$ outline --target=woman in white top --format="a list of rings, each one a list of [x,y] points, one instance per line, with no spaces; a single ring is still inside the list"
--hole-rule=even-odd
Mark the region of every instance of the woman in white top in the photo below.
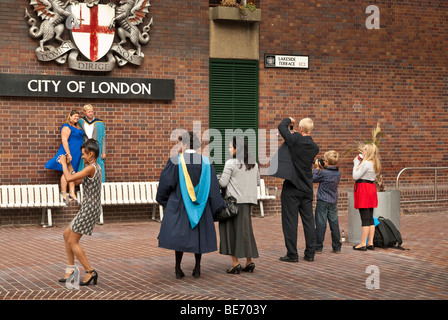
[[[373,218],[373,209],[377,207],[378,201],[376,187],[374,183],[376,176],[381,170],[381,166],[378,148],[373,142],[364,146],[362,155],[359,155],[354,158],[353,177],[355,181],[354,190],[354,208],[359,210],[362,222],[361,239],[361,243],[353,247],[354,250],[366,251],[367,249],[374,250],[373,241],[375,229]],[[366,247],[367,238],[369,239]]]
[[[258,251],[253,232],[251,220],[252,205],[257,204],[257,187],[260,178],[257,164],[254,158],[250,155],[247,142],[242,139],[234,137],[229,145],[229,151],[232,156],[226,163],[219,181],[220,186],[226,189],[226,195],[235,197],[237,199],[238,213],[235,217],[219,222],[220,244],[220,253],[232,256],[232,267],[226,273],[240,273],[240,271],[253,272],[255,267],[252,258],[258,258]],[[238,260],[240,258],[246,258],[246,265],[243,269]]]

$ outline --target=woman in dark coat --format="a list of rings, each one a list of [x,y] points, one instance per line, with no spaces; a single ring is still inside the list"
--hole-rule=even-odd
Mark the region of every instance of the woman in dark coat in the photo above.
[[[156,199],[159,204],[166,208],[158,237],[160,247],[175,251],[175,270],[176,278],[183,278],[184,274],[181,269],[181,262],[184,252],[190,252],[195,254],[196,264],[192,274],[196,278],[200,276],[200,262],[203,253],[217,251],[217,241],[213,215],[225,208],[225,203],[220,193],[219,185],[214,167],[210,163],[208,158],[199,154],[194,149],[200,148],[200,143],[195,134],[187,131],[181,138],[182,142],[182,153],[169,159],[160,176]],[[191,150],[187,148],[193,146]]]

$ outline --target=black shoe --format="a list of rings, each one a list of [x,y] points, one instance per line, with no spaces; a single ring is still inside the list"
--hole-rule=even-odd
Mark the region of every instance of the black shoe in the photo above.
[[[70,275],[66,278],[62,278],[58,280],[61,283],[65,283],[70,276],[74,274],[73,273],[76,271],[72,268],[74,267],[69,266],[71,267],[68,267],[66,272],[71,270],[71,271]]]
[[[96,285],[97,284],[98,274],[95,270],[90,270],[92,271],[86,271],[86,273],[90,273],[91,275],[91,276],[88,281],[84,282],[80,282],[80,286],[85,286],[89,285],[92,280],[94,285]]]
[[[314,258],[312,257],[304,256],[304,260],[306,260],[310,262],[313,262],[314,260]]]
[[[281,257],[279,259],[280,261],[289,262],[298,262],[298,258],[292,258],[286,255],[287,256]]]
[[[245,272],[252,272],[252,274],[255,268],[255,264],[253,262],[249,264],[244,268],[240,270],[242,271]]]
[[[194,269],[192,274],[194,278],[199,278],[200,276],[200,269],[199,267]]]
[[[182,279],[180,278],[185,277],[185,275],[183,271],[179,268],[178,270],[176,267],[175,271],[176,279]]]
[[[60,283],[65,283],[68,278],[62,278],[58,280]],[[74,271],[68,276],[70,277],[73,273]]]
[[[353,247],[354,250],[365,251],[367,250],[366,246],[356,247],[356,245],[354,246]]]
[[[375,249],[374,245],[368,245],[366,248],[369,250],[375,250]]]
[[[239,264],[226,271],[227,273],[232,274],[236,274],[234,273],[240,274],[241,269],[241,265]]]

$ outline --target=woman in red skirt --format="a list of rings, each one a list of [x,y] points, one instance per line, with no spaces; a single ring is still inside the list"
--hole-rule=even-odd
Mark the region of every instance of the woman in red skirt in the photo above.
[[[373,242],[375,227],[373,217],[373,210],[378,206],[378,201],[376,187],[374,183],[376,176],[381,170],[381,166],[378,148],[373,142],[364,146],[362,154],[354,158],[353,179],[355,180],[354,191],[354,208],[359,210],[362,224],[361,235],[361,243],[352,247],[355,250],[359,250],[366,251],[367,249],[374,250]],[[369,242],[366,247],[367,237]]]

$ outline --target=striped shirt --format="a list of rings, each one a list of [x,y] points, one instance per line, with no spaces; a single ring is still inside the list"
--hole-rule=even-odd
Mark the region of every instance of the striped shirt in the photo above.
[[[326,166],[323,170],[315,169],[313,172],[313,183],[319,183],[317,194],[317,200],[325,201],[325,202],[333,204],[337,204],[338,198],[338,184],[341,178],[341,173],[337,166]]]

